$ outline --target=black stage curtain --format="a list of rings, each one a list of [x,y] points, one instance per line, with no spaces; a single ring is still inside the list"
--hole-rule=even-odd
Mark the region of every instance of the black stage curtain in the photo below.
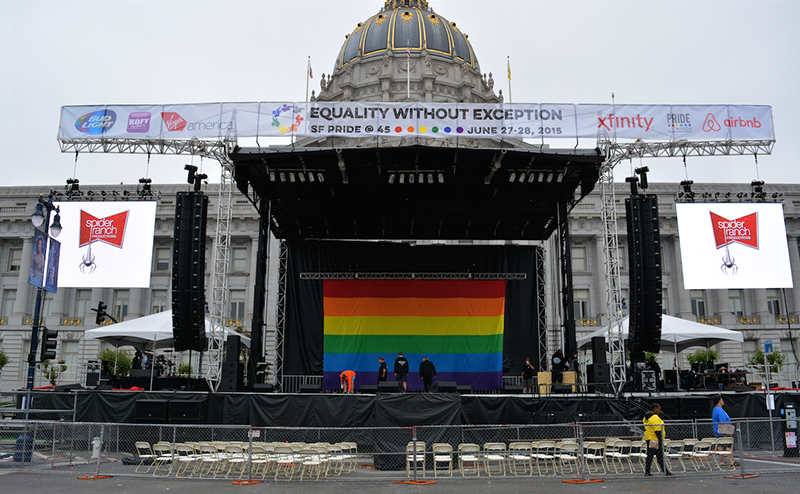
[[[322,280],[300,280],[300,273],[367,272],[398,273],[422,272],[437,273],[451,272],[496,273],[527,273],[526,280],[507,281],[506,294],[503,367],[504,373],[519,374],[526,356],[534,362],[538,362],[536,278],[536,247],[511,245],[491,246],[420,246],[403,243],[369,242],[305,241],[287,241],[288,251],[284,374],[289,375],[323,375],[323,303]]]

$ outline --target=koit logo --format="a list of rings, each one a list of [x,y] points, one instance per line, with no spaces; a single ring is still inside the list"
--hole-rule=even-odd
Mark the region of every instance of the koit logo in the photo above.
[[[183,131],[187,125],[187,121],[182,116],[175,112],[162,112],[161,114],[164,122],[167,127],[167,131],[171,132],[176,131]]]
[[[105,218],[97,218],[81,209],[80,216],[79,247],[85,246],[95,242],[104,242],[115,247],[122,248],[128,217],[129,211],[125,211]]]
[[[151,118],[151,112],[135,112],[128,115],[127,132],[132,133],[147,133],[149,130]]]
[[[729,220],[712,212],[710,212],[715,241],[715,245],[717,249],[730,244],[737,243],[757,249],[758,249],[758,224],[757,213],[753,213],[734,220]]]
[[[108,110],[107,109],[93,112],[82,116],[75,121],[75,128],[81,132],[93,135],[100,135],[105,133],[113,127],[116,122],[116,113],[112,110]]]

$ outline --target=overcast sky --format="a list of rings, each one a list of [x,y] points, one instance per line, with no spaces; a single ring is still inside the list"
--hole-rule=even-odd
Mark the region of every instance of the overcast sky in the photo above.
[[[155,183],[175,183],[185,180],[183,165],[192,161],[191,156],[152,156],[148,167],[146,155],[81,154],[76,167],[74,154],[61,154],[56,138],[61,105],[89,104],[144,104],[305,100],[307,56],[311,56],[314,75],[311,88],[319,90],[319,75],[330,73],[345,35],[380,10],[383,0],[265,1],[0,1],[0,165],[3,171],[0,185],[63,185],[67,178],[78,177],[83,184],[135,183],[148,173]],[[632,164],[650,166],[650,181],[677,182],[687,177],[696,182],[748,183],[758,177],[768,183],[800,183],[795,141],[800,134],[800,4],[796,1],[503,1],[429,0],[432,9],[468,34],[483,73],[493,72],[497,89],[507,94],[506,59],[511,56],[513,101],[519,103],[611,103],[612,92],[620,104],[745,104],[772,105],[776,142],[773,155],[758,156],[758,171],[753,157],[689,157],[686,172],[680,158],[645,159]],[[219,165],[204,159],[203,169],[218,182]],[[619,164],[614,175],[620,181],[631,172],[629,162]],[[551,145],[573,148],[575,140],[561,140]],[[595,147],[592,140],[581,140],[579,147]]]

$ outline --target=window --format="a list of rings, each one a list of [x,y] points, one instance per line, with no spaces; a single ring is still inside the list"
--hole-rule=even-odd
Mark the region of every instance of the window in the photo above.
[[[90,312],[91,304],[91,290],[76,290],[76,301],[75,312],[74,317],[82,319],[85,321],[87,316]]]
[[[113,317],[119,322],[122,322],[127,315],[128,310],[129,298],[129,290],[115,290],[114,295]]]
[[[167,310],[167,305],[168,299],[167,290],[153,290],[152,295],[151,314],[155,314]]]
[[[12,315],[14,309],[14,305],[16,297],[16,290],[4,290],[3,295],[2,312],[0,316],[4,317],[8,317]]]
[[[586,247],[572,247],[571,249],[572,267],[573,271],[587,271],[586,252]]]
[[[231,272],[247,272],[247,249],[243,247],[239,247],[237,248],[232,248]]]
[[[155,271],[170,271],[170,248],[160,247],[155,249]]]
[[[231,319],[243,319],[245,315],[245,290],[230,290],[230,308],[228,316]]]
[[[576,319],[589,317],[589,289],[574,289],[573,292],[574,316]]]
[[[662,314],[665,315],[669,315],[669,301],[668,292],[666,288],[662,288]]]
[[[769,312],[774,316],[777,317],[781,315],[781,309],[780,311],[781,303],[781,295],[780,290],[776,289],[767,289],[766,292],[767,303]]]
[[[702,290],[690,290],[691,305],[692,312],[697,318],[706,317],[705,300],[705,292]]]
[[[19,271],[21,263],[22,255],[22,249],[13,248],[9,250],[7,270],[10,271]]]
[[[79,359],[79,341],[61,341],[61,346],[59,358],[60,360],[64,360],[67,368],[61,375],[60,379],[62,383],[67,382],[75,382],[79,374],[77,370]]]
[[[744,297],[743,290],[735,289],[737,290],[728,290],[730,312],[736,315],[740,316],[744,315]]]

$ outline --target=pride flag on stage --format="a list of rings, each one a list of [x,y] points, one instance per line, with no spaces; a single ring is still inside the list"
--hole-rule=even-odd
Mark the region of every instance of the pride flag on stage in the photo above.
[[[401,350],[409,363],[408,390],[423,389],[417,370],[424,355],[435,364],[437,374],[433,381],[455,381],[459,384],[470,384],[475,389],[496,389],[502,387],[502,361],[506,280],[323,280],[324,309],[324,389],[339,389],[339,375],[345,370],[356,371],[356,389],[363,384],[376,384],[379,365],[378,357],[384,357],[388,367],[388,380],[393,381],[394,361]]]

